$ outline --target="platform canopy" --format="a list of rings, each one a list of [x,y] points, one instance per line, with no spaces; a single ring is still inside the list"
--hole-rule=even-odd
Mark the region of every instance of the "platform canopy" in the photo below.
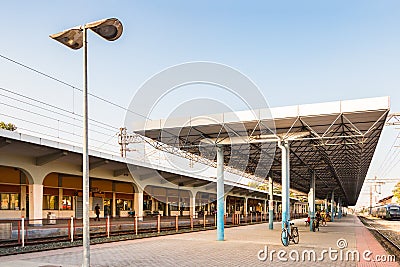
[[[372,98],[312,104],[218,114],[204,116],[146,121],[145,126],[138,127],[134,125],[130,130],[170,146],[174,146],[198,155],[206,155],[209,147],[222,144],[225,149],[224,155],[225,163],[230,166],[243,166],[246,173],[255,174],[254,179],[264,179],[271,174],[275,181],[280,182],[281,170],[281,150],[277,147],[278,140],[289,142],[290,148],[290,187],[301,192],[308,193],[310,186],[310,172],[314,171],[316,175],[316,197],[322,199],[329,198],[334,189],[336,199],[339,196],[344,206],[355,205],[368,170],[390,107],[389,97]],[[259,170],[264,169],[264,173]]]

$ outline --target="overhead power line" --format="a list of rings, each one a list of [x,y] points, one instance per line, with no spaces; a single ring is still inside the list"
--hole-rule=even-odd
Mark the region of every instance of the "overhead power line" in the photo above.
[[[382,162],[377,171],[378,173],[378,174],[388,169],[389,165],[388,167],[389,162],[392,162],[392,158],[396,152],[397,151],[393,150],[395,147],[396,142],[400,136],[400,132],[399,132],[396,137],[395,137],[388,153],[386,153],[385,157]]]
[[[79,125],[59,119],[49,116],[28,110],[18,107],[13,106],[6,103],[4,103],[0,101],[0,104],[8,107],[12,108],[29,113],[30,114],[36,115],[47,119],[63,123],[69,125],[79,128],[83,128],[83,126],[81,125]],[[109,136],[109,134],[95,130],[92,129],[91,131],[102,135]]]
[[[13,91],[12,90],[1,87],[0,86],[0,90],[19,96],[19,97],[27,99],[31,101],[39,103],[48,107],[62,111],[66,113],[71,114],[74,116],[83,117],[82,115],[62,108],[42,101]],[[76,119],[75,118],[46,108],[18,99],[2,94],[0,94],[0,95],[13,100],[42,109],[51,112],[74,119]],[[119,127],[113,126],[103,122],[93,119],[88,119],[103,126],[106,126],[114,130],[119,130]],[[99,128],[101,126],[95,125]]]
[[[77,91],[83,92],[84,91],[80,88],[68,83],[61,80],[50,75],[40,71],[34,68],[12,59],[0,54],[0,57],[6,60],[36,73],[52,80],[62,84],[71,88],[74,90],[79,90]],[[111,105],[121,109],[125,111],[142,117],[146,119],[150,119],[148,117],[142,114],[140,114],[131,110],[120,105],[103,98],[91,93],[88,93],[88,95]]]

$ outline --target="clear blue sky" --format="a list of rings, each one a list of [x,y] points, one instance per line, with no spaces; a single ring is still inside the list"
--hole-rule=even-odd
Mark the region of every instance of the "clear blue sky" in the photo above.
[[[84,23],[108,17],[118,17],[124,26],[123,36],[116,42],[105,42],[93,34],[89,34],[89,66],[90,92],[124,106],[128,105],[135,91],[145,80],[166,67],[189,61],[213,61],[229,65],[241,71],[252,79],[261,89],[266,96],[271,106],[280,106],[390,95],[392,112],[400,111],[400,1],[308,1],[299,1],[154,1],[6,1],[2,3],[2,20],[4,24],[1,30],[0,54],[21,62],[79,87],[82,83],[82,51],[72,51],[50,39],[47,35]],[[75,94],[73,102],[72,90],[8,62],[0,58],[0,86],[72,110],[79,111],[81,104],[80,95]],[[90,117],[118,126],[123,125],[123,112],[91,99]],[[375,175],[373,168],[377,169],[392,144],[397,131],[392,128],[385,131],[369,176]],[[399,177],[399,169],[387,175]],[[1,111],[6,108],[0,104]]]

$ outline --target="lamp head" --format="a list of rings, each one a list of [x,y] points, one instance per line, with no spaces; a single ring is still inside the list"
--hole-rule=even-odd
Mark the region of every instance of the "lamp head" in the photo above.
[[[86,24],[84,27],[80,26],[55,34],[50,35],[51,38],[65,45],[74,50],[80,49],[83,45],[83,30],[90,29],[105,39],[109,41],[113,41],[119,38],[122,34],[123,28],[122,23],[118,19],[114,18],[109,18]]]
[[[90,29],[105,39],[109,41],[113,41],[116,40],[122,35],[123,29],[122,23],[117,19],[115,18],[108,18],[110,19],[105,19],[98,21],[86,24],[84,28]]]
[[[83,45],[83,33],[81,28],[74,28],[62,32],[50,35],[50,39],[51,38],[67,46],[72,49],[76,50],[81,48]]]

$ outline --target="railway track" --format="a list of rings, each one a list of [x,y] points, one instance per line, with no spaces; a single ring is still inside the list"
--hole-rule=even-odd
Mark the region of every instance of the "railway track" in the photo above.
[[[21,248],[21,243],[17,240],[0,242],[0,256],[11,255],[32,252],[43,251],[78,246],[82,246],[82,233],[74,234],[74,240],[72,243],[70,237],[66,236],[60,236],[37,238],[27,238],[25,241],[25,246]],[[96,244],[114,242],[126,240],[139,239],[158,236],[177,234],[215,229],[214,224],[209,224],[205,227],[198,225],[192,228],[189,223],[189,225],[180,226],[178,231],[176,231],[175,227],[163,227],[159,233],[156,228],[139,229],[137,234],[132,230],[119,230],[110,232],[109,238],[105,232],[91,232],[90,234],[91,244]],[[225,225],[225,227],[234,227],[239,225]],[[256,223],[262,223],[261,221]]]
[[[396,258],[400,258],[400,232],[398,231],[400,227],[399,227],[395,230],[391,228],[387,221],[379,219],[370,219],[362,216],[358,216],[358,217],[365,226],[373,233],[375,233],[375,236],[379,236],[382,240],[383,239],[388,250],[396,255]],[[397,221],[399,225],[400,225],[400,221]]]

